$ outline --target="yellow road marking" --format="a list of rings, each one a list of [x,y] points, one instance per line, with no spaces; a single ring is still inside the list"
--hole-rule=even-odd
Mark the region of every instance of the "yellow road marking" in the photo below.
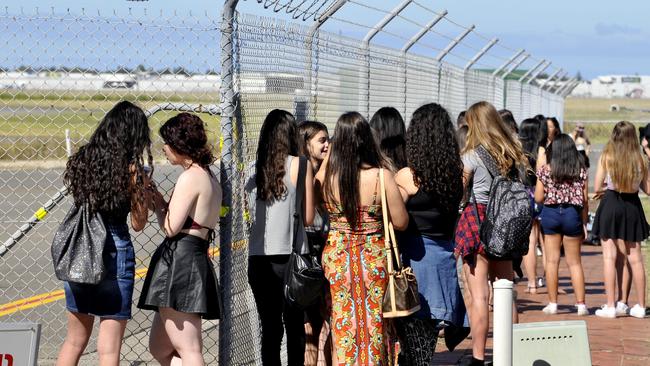
[[[18,300],[5,304],[0,305],[0,317],[6,316],[17,312],[37,307],[66,298],[63,289],[56,290],[27,298]],[[144,267],[136,270],[135,275],[135,279],[140,279],[146,276],[148,268]],[[232,250],[241,250],[247,242],[246,240],[243,240],[232,243]],[[218,257],[220,253],[219,247],[215,247],[209,249],[209,255],[212,257]]]

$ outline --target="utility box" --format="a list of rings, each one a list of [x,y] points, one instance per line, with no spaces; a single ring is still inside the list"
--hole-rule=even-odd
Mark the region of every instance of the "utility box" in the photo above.
[[[544,322],[517,324],[513,324],[513,365],[520,366],[562,366],[566,365],[577,366],[592,366],[587,330],[586,321],[558,321],[556,322]]]

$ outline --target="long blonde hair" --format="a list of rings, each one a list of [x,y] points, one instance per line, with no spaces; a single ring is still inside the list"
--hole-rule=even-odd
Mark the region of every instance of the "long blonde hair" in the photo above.
[[[503,122],[499,114],[493,105],[485,101],[481,101],[472,105],[466,112],[465,117],[469,128],[466,140],[466,144],[461,153],[473,150],[479,146],[483,146],[495,160],[499,168],[501,175],[508,176],[513,166],[513,165],[524,168],[529,168],[528,160],[523,151],[521,144],[518,139],[514,138],[511,132]]]
[[[608,173],[612,182],[620,192],[631,192],[635,190],[636,185],[642,178],[646,176],[647,170],[639,145],[635,126],[631,123],[627,121],[620,121],[614,127],[611,136],[604,149],[601,159],[601,163],[603,167]]]

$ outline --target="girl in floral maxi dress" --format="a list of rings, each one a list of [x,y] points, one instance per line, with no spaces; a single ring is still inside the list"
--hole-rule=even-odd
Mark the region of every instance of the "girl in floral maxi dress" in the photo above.
[[[322,261],[329,284],[332,301],[331,326],[336,357],[338,365],[384,365],[386,358],[382,312],[382,301],[387,283],[386,259],[384,249],[381,203],[379,188],[379,175],[385,162],[373,137],[369,124],[359,113],[349,112],[340,116],[335,129],[336,140],[331,144],[329,157],[324,163],[317,177],[322,186],[323,197],[331,222],[330,232],[323,253]],[[408,216],[392,173],[383,169],[391,220],[396,230],[405,229],[408,223]]]

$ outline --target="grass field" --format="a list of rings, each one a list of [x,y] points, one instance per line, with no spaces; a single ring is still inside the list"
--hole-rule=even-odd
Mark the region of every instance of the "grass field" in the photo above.
[[[146,109],[157,104],[171,102],[182,102],[190,104],[217,104],[219,100],[218,94],[143,93],[129,90],[108,90],[99,94],[88,92],[78,92],[4,91],[0,92],[0,102],[7,111],[0,114],[0,160],[6,161],[17,160],[58,160],[65,159],[65,129],[70,130],[72,140],[74,144],[82,143],[88,138],[104,114],[119,100],[131,100]],[[587,126],[587,132],[593,144],[605,144],[615,123],[621,120],[628,120],[640,126],[645,125],[650,119],[650,113],[643,110],[650,110],[650,99],[599,99],[567,98],[565,106],[565,117],[564,132],[571,132],[577,122],[584,122]],[[208,126],[210,140],[217,143],[219,135],[219,116],[201,115]],[[153,140],[157,142],[157,130],[161,123],[177,112],[164,111],[155,114],[150,120]],[[265,95],[263,101],[269,103],[291,109],[292,99],[278,95]],[[622,109],[618,112],[613,112],[609,109],[614,104]],[[160,158],[159,142],[153,149]]]
[[[143,108],[147,109],[161,103],[180,102],[191,104],[218,104],[219,99],[216,94],[183,94],[162,93],[142,95],[127,91],[110,91],[102,95],[79,92],[72,93],[12,92],[0,92],[0,101],[8,111],[0,114],[0,160],[56,160],[65,159],[65,130],[68,129],[74,145],[85,142],[104,115],[117,101],[126,100],[134,101]],[[164,121],[177,113],[172,111],[161,111],[150,117],[150,125],[154,142],[154,153],[156,158],[162,157],[160,140],[157,136],[157,130]],[[219,139],[220,117],[201,114],[208,127],[209,140],[216,146]]]

